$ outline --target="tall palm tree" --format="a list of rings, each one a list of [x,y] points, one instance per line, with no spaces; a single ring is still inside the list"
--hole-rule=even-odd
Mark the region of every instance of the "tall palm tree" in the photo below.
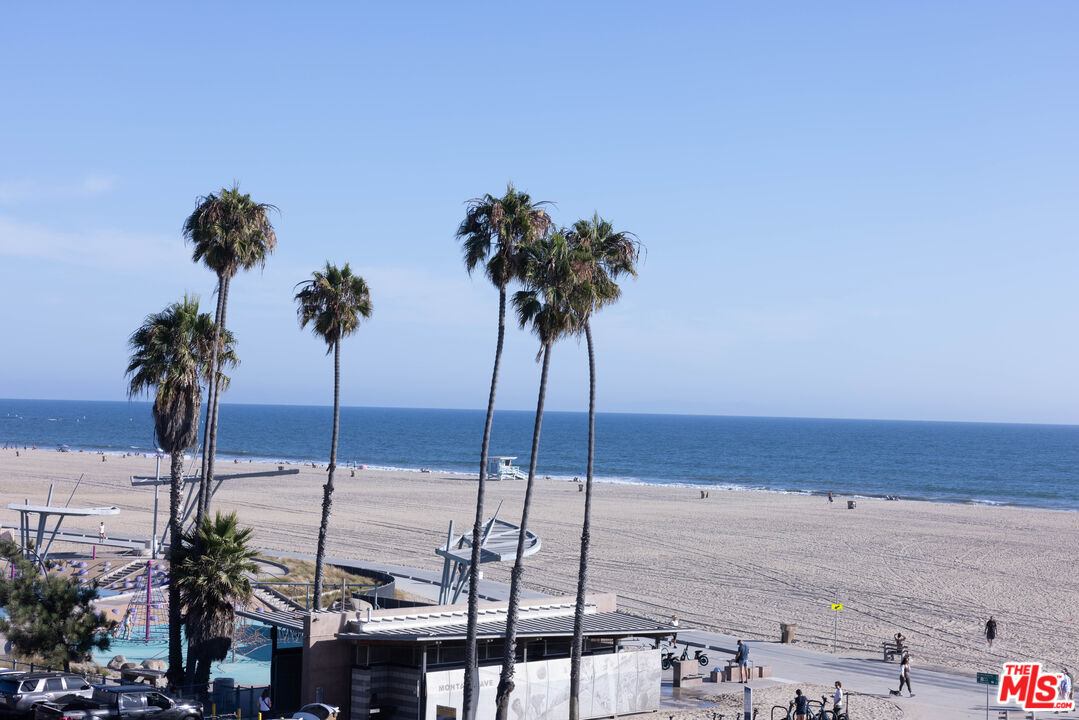
[[[480,563],[480,549],[484,512],[486,473],[498,378],[504,342],[507,288],[519,271],[518,250],[522,244],[532,242],[546,235],[552,223],[544,208],[549,202],[535,201],[526,193],[517,191],[510,182],[504,195],[500,199],[489,194],[469,201],[465,217],[455,235],[463,243],[465,267],[470,275],[482,265],[485,276],[499,289],[499,306],[497,341],[481,450],[475,518],[472,535],[466,638],[462,717],[466,720],[474,720],[479,689],[478,681],[477,631],[479,590],[477,569]]]
[[[238,185],[199,198],[195,209],[185,221],[183,228],[184,237],[193,244],[192,261],[203,263],[218,275],[217,308],[214,322],[219,331],[225,331],[228,299],[231,280],[239,271],[264,266],[267,256],[275,250],[277,239],[268,214],[277,207],[254,202],[249,195],[240,193]],[[209,509],[209,495],[213,479],[218,421],[219,397],[223,387],[221,381],[213,381],[209,387],[206,428],[204,434],[203,467],[196,521],[198,526]],[[216,362],[210,373],[212,379],[220,374]],[[215,339],[215,347],[221,348],[220,336]]]
[[[576,316],[573,311],[572,300],[576,281],[569,244],[563,232],[557,232],[521,247],[521,275],[527,289],[515,293],[513,303],[521,327],[530,327],[540,340],[541,348],[536,360],[543,357],[529,467],[515,560],[511,573],[510,594],[508,605],[503,662],[496,697],[496,719],[506,720],[510,696],[514,687],[513,679],[516,653],[516,635],[523,576],[523,557],[527,542],[526,536],[536,469],[551,351],[554,342],[576,330]]]
[[[198,298],[185,296],[182,302],[173,303],[160,312],[150,315],[128,340],[132,353],[127,370],[130,380],[128,390],[130,397],[148,393],[154,396],[152,411],[157,445],[170,455],[170,561],[174,566],[182,535],[180,511],[184,452],[197,444],[201,392],[200,381],[210,364],[218,334],[216,326],[208,314],[199,312]],[[180,603],[176,586],[170,583],[169,634],[169,679],[179,685],[183,674],[183,659],[180,635]]]
[[[188,659],[185,684],[201,688],[208,684],[212,662],[224,660],[232,644],[235,626],[235,607],[250,600],[252,593],[250,578],[258,570],[254,559],[258,553],[250,546],[252,528],[238,528],[236,513],[222,515],[219,511],[213,518],[205,517],[202,524],[184,536],[181,561],[173,569],[170,585],[177,585],[184,614],[184,623],[188,645]]]
[[[361,277],[353,274],[347,263],[340,269],[327,262],[324,270],[313,272],[311,279],[297,285],[302,289],[295,295],[301,329],[311,322],[313,333],[327,343],[327,354],[334,354],[334,395],[332,439],[327,481],[323,490],[322,513],[317,545],[315,577],[314,610],[321,610],[325,550],[334,486],[339,430],[341,340],[358,329],[361,318],[368,319],[373,311],[368,287]]]
[[[640,243],[632,233],[615,231],[610,223],[595,214],[591,220],[581,220],[576,223],[569,237],[577,281],[574,290],[573,307],[586,339],[589,369],[589,408],[585,500],[573,637],[571,646],[570,699],[570,720],[579,720],[580,663],[583,646],[583,629],[589,553],[593,470],[594,466],[596,378],[594,347],[590,324],[593,313],[602,307],[617,301],[622,292],[615,280],[626,273],[636,278],[636,264],[640,251]]]

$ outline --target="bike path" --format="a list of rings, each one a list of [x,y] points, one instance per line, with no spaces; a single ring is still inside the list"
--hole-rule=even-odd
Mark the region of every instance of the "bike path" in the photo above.
[[[776,643],[744,640],[750,648],[750,661],[755,665],[771,666],[773,682],[810,683],[831,686],[838,680],[849,695],[847,706],[853,720],[858,720],[858,695],[868,695],[889,699],[905,711],[905,718],[916,720],[983,720],[986,716],[986,686],[977,684],[972,670],[970,676],[938,670],[920,669],[913,662],[911,675],[914,697],[892,697],[887,690],[897,688],[899,679],[899,663],[839,655]],[[707,648],[711,667],[724,667],[733,654],[737,637],[695,630],[685,630],[678,633],[678,643]],[[1016,706],[1000,706],[991,698],[994,688],[990,688],[990,717],[995,720],[998,710],[1011,709],[1013,718],[1022,717]],[[1046,718],[1060,719],[1079,717],[1075,714],[1059,715],[1047,714]],[[767,684],[768,680],[758,680],[749,684]],[[734,683],[724,683],[725,687],[734,687]]]

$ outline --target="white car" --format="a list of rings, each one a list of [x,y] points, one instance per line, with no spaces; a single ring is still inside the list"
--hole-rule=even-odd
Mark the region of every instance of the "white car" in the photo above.
[[[295,720],[337,720],[337,716],[341,708],[322,703],[313,703],[304,706],[290,716]]]

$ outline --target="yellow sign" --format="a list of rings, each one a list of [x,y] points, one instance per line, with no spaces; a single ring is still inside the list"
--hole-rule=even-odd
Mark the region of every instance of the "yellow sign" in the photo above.
[[[453,707],[440,705],[436,705],[436,720],[456,720],[457,716],[457,710]]]
[[[834,602],[831,606],[831,610],[838,612],[838,611],[842,611],[844,608],[843,604],[835,603]]]

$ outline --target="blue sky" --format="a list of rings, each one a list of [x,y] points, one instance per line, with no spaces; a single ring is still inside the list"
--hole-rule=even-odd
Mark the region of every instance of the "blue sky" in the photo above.
[[[1076,269],[1079,265],[1077,87],[1079,6],[1072,2],[692,3],[398,4],[196,3],[173,7],[140,3],[7,5],[0,13],[0,299],[5,327],[0,355],[0,397],[122,399],[127,337],[146,315],[191,291],[213,310],[214,275],[191,263],[179,229],[199,196],[236,181],[258,200],[278,205],[279,249],[265,268],[234,281],[228,316],[243,358],[226,401],[325,404],[332,401],[332,364],[317,340],[297,327],[292,288],[326,260],[349,262],[370,284],[376,314],[344,347],[342,399],[349,406],[484,407],[494,343],[497,294],[482,278],[466,276],[453,235],[468,198],[514,184],[556,204],[555,219],[567,225],[596,211],[643,240],[648,255],[620,303],[595,319],[601,410],[622,411],[1079,423]],[[533,408],[538,378],[534,339],[515,328],[508,335],[498,407]],[[583,349],[569,341],[553,355],[549,408],[586,409],[587,373]]]

